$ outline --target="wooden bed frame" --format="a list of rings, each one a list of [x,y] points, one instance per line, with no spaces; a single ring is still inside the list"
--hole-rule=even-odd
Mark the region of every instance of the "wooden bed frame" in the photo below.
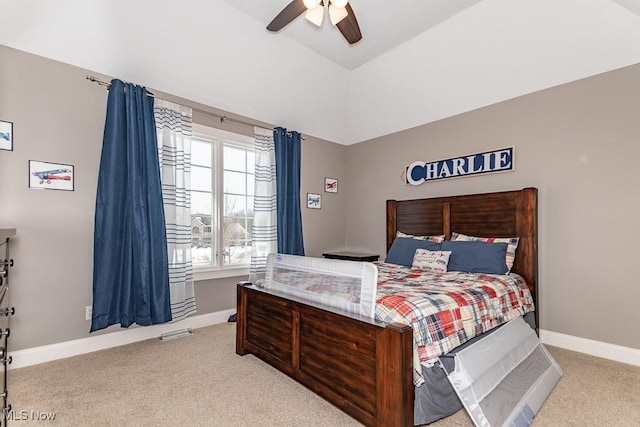
[[[255,287],[247,282],[240,282],[237,288],[238,307],[236,345],[236,353],[240,355],[253,354],[307,387],[367,426],[414,426],[414,392],[412,365],[413,348],[411,327],[398,324],[387,324]],[[520,237],[512,272],[522,275],[526,280],[536,304],[536,325],[538,325],[537,294],[537,188],[526,188],[524,190],[401,201],[388,200],[386,204],[387,214],[387,250],[391,245],[397,231],[417,235],[444,235],[449,239],[452,231],[473,236],[496,237]]]

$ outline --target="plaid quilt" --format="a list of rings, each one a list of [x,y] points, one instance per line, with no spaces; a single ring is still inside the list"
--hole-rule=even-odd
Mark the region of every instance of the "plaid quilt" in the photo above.
[[[455,272],[437,272],[407,268],[399,265],[377,262],[378,280],[375,314],[376,319],[388,323],[400,323],[413,327],[413,347],[414,385],[423,384],[422,365],[432,366],[439,357],[476,336],[534,310],[533,299],[523,278],[516,274],[501,275]],[[278,282],[278,286],[285,285],[292,294],[313,299],[322,302],[342,300],[347,303],[360,303],[360,279],[292,270],[273,271],[273,278]],[[267,288],[272,288],[273,283],[261,281],[256,285]]]
[[[533,300],[523,278],[517,274],[499,275],[455,272],[437,273],[420,270],[414,270],[400,266],[378,262],[378,283],[376,307],[376,318],[384,322],[405,324],[413,327],[414,355],[414,384],[419,385],[424,382],[421,373],[421,365],[432,366],[439,357],[472,338],[526,313],[534,310]]]

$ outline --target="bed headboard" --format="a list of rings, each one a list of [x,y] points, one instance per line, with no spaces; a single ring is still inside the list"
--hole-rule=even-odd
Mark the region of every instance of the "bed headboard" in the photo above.
[[[420,235],[437,235],[444,234],[449,240],[452,231],[468,235],[484,237],[520,237],[513,267],[511,271],[520,275],[526,280],[536,304],[536,322],[538,326],[537,259],[537,188],[526,188],[522,190],[398,201],[387,199],[387,251],[388,251],[398,231],[409,234]]]

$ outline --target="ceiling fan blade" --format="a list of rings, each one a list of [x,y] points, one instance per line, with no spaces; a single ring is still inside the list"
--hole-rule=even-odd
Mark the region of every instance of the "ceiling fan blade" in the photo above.
[[[341,33],[350,44],[354,44],[362,39],[362,35],[355,15],[350,3],[347,3],[346,8],[348,13],[347,17],[340,21],[336,25]]]
[[[307,10],[302,0],[293,0],[271,21],[267,27],[267,30],[277,32],[295,19]]]

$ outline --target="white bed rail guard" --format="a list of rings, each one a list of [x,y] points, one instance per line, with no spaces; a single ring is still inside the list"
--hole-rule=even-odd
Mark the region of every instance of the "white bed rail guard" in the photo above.
[[[265,279],[257,282],[257,286],[295,296],[360,315],[373,318],[375,314],[375,307],[378,271],[376,266],[372,263],[347,261],[280,254],[269,254],[267,262],[267,268]]]
[[[533,329],[518,317],[484,338],[460,350],[454,350],[455,369],[448,374],[448,378],[476,426],[491,427],[505,426],[514,427],[528,427],[562,375],[560,367],[540,342]]]

